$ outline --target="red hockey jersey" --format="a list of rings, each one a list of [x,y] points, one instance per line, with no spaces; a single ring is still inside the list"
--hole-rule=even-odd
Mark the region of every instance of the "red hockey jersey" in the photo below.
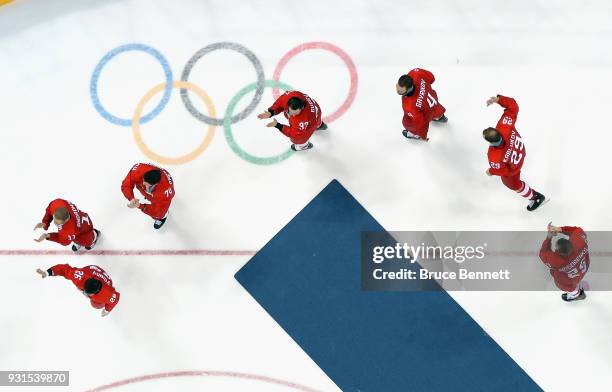
[[[493,175],[504,176],[511,176],[517,174],[522,168],[526,154],[526,150],[522,139],[515,127],[519,108],[515,100],[511,98],[499,95],[499,104],[505,109],[497,124],[496,128],[501,135],[503,140],[502,144],[497,147],[489,146],[488,153],[488,157],[490,168],[489,172]]]
[[[121,187],[122,192],[127,199],[131,201],[135,197],[132,189],[136,188],[150,204],[145,203],[141,203],[140,208],[144,213],[156,219],[160,219],[164,217],[168,210],[175,193],[173,179],[166,170],[150,164],[140,163],[136,163],[123,180]],[[152,170],[160,170],[162,174],[159,183],[148,189],[144,186],[144,174]]]
[[[102,282],[102,289],[96,294],[89,296],[92,306],[98,309],[103,307],[108,312],[112,311],[119,301],[120,297],[120,293],[115,290],[112,284],[112,281],[108,274],[101,268],[95,265],[91,265],[81,268],[76,268],[66,264],[60,264],[52,267],[47,270],[50,276],[62,276],[71,281],[80,291],[84,290],[85,281],[91,278],[93,278]]]
[[[321,110],[317,102],[309,96],[298,91],[287,91],[278,98],[268,110],[274,115],[284,112],[285,117],[289,120],[289,126],[283,124],[281,132],[285,135],[292,139],[301,139],[304,134],[309,135],[321,125]],[[298,115],[294,116],[289,116],[288,111],[288,101],[295,97],[307,103],[306,105]]]
[[[42,221],[45,231],[49,229],[50,224],[53,220],[53,213],[59,208],[63,207],[68,210],[70,217],[63,225],[59,225],[57,233],[49,233],[49,241],[57,242],[63,245],[67,245],[76,240],[78,236],[90,234],[93,230],[93,225],[87,213],[81,211],[72,203],[62,199],[54,199],[47,207]]]
[[[405,129],[425,139],[427,138],[427,133],[429,128],[429,124],[432,120],[440,117],[445,113],[445,109],[438,101],[437,93],[433,89],[431,85],[435,82],[435,76],[429,71],[419,68],[415,68],[407,74],[413,79],[414,87],[414,91],[407,95],[402,95],[402,106],[404,114],[402,123]]]
[[[552,250],[551,246],[552,242],[552,238],[547,238],[543,243],[539,254],[540,258],[550,269],[551,274],[554,278],[558,286],[567,291],[572,291],[571,288],[582,279],[588,270],[590,265],[590,261],[587,238],[586,234],[581,227],[563,226],[561,229],[563,234],[568,235],[573,248],[572,252],[568,257],[564,257]]]

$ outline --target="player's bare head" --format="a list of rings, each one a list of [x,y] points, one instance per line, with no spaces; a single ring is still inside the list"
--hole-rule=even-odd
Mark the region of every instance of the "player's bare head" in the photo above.
[[[53,214],[54,223],[59,225],[64,223],[69,220],[70,215],[69,214],[68,210],[64,207],[59,207],[61,208],[56,209]]]
[[[144,182],[149,185],[154,185],[158,183],[161,179],[161,171],[156,169],[148,171],[144,174],[143,179]]]
[[[396,85],[396,90],[399,95],[403,95],[407,93],[413,89],[414,85],[413,78],[406,74],[401,76],[400,77]]]
[[[96,279],[90,278],[85,281],[84,286],[83,292],[89,296],[99,293],[102,287],[102,282]]]
[[[488,141],[489,143],[494,144],[501,142],[502,138],[500,133],[499,133],[497,129],[490,127],[488,128],[487,128],[483,131],[483,135],[484,139]]]
[[[563,256],[568,256],[572,253],[573,249],[573,247],[571,243],[568,239],[564,238],[561,238],[557,240],[556,247],[556,252]]]
[[[294,97],[289,99],[287,104],[288,106],[288,111],[290,115],[298,115],[302,110],[305,106],[306,103],[302,100],[296,97]]]

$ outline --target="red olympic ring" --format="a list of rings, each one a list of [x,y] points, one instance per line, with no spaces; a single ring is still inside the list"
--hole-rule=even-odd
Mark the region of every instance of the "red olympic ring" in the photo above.
[[[283,70],[291,58],[304,51],[314,49],[320,49],[329,51],[339,56],[346,65],[350,75],[350,86],[348,94],[341,106],[337,110],[331,114],[323,117],[323,122],[330,123],[337,119],[345,113],[353,103],[357,92],[358,82],[358,76],[356,67],[349,55],[337,46],[326,42],[309,42],[300,45],[292,49],[283,56],[279,62],[273,74],[273,80],[280,81],[280,77]],[[278,88],[273,88],[272,93],[275,100],[279,98],[280,93]]]

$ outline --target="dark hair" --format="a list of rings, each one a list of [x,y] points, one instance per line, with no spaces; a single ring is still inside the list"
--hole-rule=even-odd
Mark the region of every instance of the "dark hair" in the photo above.
[[[155,169],[149,171],[145,173],[143,178],[145,182],[150,183],[148,184],[154,185],[158,183],[161,179],[161,174],[160,170]]]
[[[84,290],[83,290],[85,293],[90,295],[99,293],[102,287],[102,282],[96,279],[91,278],[86,280],[84,286]]]
[[[412,77],[406,74],[407,75],[402,75],[398,80],[398,85],[407,89],[411,89],[413,87],[414,83]]]
[[[556,249],[558,253],[564,256],[568,256],[572,253],[573,249],[573,247],[571,243],[568,239],[563,238],[559,238],[561,239],[558,239],[556,245]]]
[[[490,143],[495,143],[500,141],[501,137],[500,133],[494,128],[490,127],[484,130],[483,131],[483,137]]]
[[[288,100],[288,107],[292,110],[300,110],[304,108],[305,106],[305,102],[299,98],[295,97],[293,97]]]

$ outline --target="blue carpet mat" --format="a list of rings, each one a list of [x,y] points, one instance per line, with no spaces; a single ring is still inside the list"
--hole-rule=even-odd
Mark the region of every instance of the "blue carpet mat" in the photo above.
[[[385,231],[338,181],[334,180],[234,276],[240,283],[344,392],[467,391],[542,391],[531,379],[445,291],[414,292],[381,292],[361,290],[360,246],[362,231]]]

